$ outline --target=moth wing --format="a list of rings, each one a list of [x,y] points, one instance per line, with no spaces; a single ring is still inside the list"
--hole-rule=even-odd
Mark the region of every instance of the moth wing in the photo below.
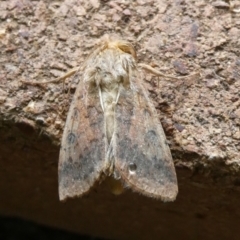
[[[128,89],[122,89],[116,107],[116,116],[115,145],[114,151],[115,159],[115,170],[117,175],[120,175],[123,181],[134,190],[148,196],[162,199],[164,201],[171,201],[175,200],[178,190],[176,174],[172,158],[161,123],[159,122],[155,108],[151,103],[142,85],[134,79],[132,79],[132,87]]]
[[[99,99],[98,94],[94,93],[89,93],[86,95],[83,81],[80,81],[76,90],[67,118],[62,139],[59,161],[58,173],[59,177],[59,197],[61,201],[69,197],[80,196],[89,191],[94,184],[100,177],[104,167],[105,151],[104,118]]]

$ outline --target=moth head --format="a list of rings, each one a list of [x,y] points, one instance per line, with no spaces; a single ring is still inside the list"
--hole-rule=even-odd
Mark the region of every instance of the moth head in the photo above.
[[[118,39],[117,36],[110,36],[107,34],[100,39],[94,51],[96,51],[97,54],[102,51],[103,51],[108,48],[108,49],[112,48],[113,49],[117,49],[125,53],[126,53],[130,54],[136,61],[137,56],[133,46],[130,42]]]
[[[120,40],[116,40],[114,41],[109,41],[108,44],[108,48],[116,48],[122,51],[122,52],[127,53],[131,55],[132,55],[132,56],[135,60],[137,56],[136,57],[136,52],[133,47],[131,43],[126,41]]]

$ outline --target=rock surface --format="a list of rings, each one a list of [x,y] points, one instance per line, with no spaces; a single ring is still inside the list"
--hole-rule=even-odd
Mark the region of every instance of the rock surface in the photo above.
[[[96,0],[86,1],[68,0],[55,2],[49,1],[10,0],[1,2],[0,11],[0,146],[0,213],[9,216],[18,216],[48,225],[90,235],[113,239],[238,239],[240,219],[239,201],[240,197],[240,75],[240,5],[238,1],[210,1],[204,0],[194,1],[174,0],[100,1]],[[73,67],[80,66],[96,43],[105,34],[114,35],[133,43],[138,53],[138,61],[146,63],[169,75],[184,76],[198,72],[200,76],[174,80],[158,78],[146,73],[144,79],[148,90],[157,110],[168,139],[176,167],[179,184],[179,194],[175,203],[164,203],[138,195],[129,190],[117,197],[112,195],[103,183],[87,196],[62,203],[58,201],[57,165],[60,142],[69,104],[77,82],[71,83],[72,78],[67,79],[65,89],[61,83],[32,86],[24,84],[20,81],[39,81],[50,80],[61,76]],[[71,93],[69,98],[67,93],[69,88]]]

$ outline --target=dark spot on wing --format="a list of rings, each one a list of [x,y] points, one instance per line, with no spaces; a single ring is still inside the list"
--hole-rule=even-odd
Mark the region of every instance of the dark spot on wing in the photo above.
[[[162,165],[157,163],[153,166],[158,170],[160,170],[162,166],[160,166]]]
[[[67,139],[68,144],[73,144],[75,142],[76,138],[75,134],[71,132],[71,133],[68,134]]]
[[[157,135],[155,131],[153,130],[149,130],[145,135],[145,141],[152,143],[155,143],[158,139],[157,140]]]
[[[137,165],[134,163],[130,163],[128,167],[129,167],[129,171],[132,173],[134,173],[137,169]]]
[[[74,108],[73,115],[74,118],[77,118],[79,114],[79,110],[76,108]]]
[[[150,117],[151,113],[148,109],[145,108],[144,110],[144,114],[146,117]]]

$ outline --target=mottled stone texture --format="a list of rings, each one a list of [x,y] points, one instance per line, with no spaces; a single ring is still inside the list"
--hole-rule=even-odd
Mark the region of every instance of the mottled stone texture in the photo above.
[[[198,0],[178,1],[174,0],[100,1],[96,0],[86,1],[68,0],[56,2],[48,1],[9,0],[1,1],[0,12],[0,198],[0,213],[4,215],[17,216],[44,224],[85,234],[113,239],[239,239],[240,213],[239,203],[240,195],[240,177],[239,173],[240,159],[240,57],[239,1],[216,1]],[[42,81],[57,78],[72,68],[81,65],[98,39],[106,33],[112,34],[131,42],[137,50],[138,61],[146,63],[169,75],[186,76],[197,72],[201,75],[172,80],[163,78],[159,79],[149,73],[143,74],[146,87],[157,110],[169,143],[175,164],[179,183],[179,194],[175,203],[164,203],[128,191],[117,197],[111,194],[104,184],[98,186],[85,197],[60,203],[58,199],[57,166],[60,142],[69,104],[76,87],[77,79],[73,77],[66,80],[65,89],[61,83],[36,86],[23,84],[20,80],[33,81]]]

